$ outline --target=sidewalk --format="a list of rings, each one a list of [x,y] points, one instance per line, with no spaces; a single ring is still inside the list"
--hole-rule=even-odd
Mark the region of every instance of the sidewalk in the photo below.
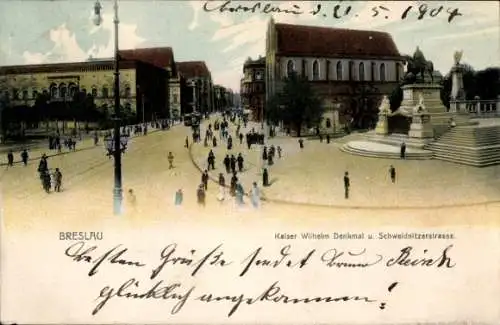
[[[103,141],[103,137],[100,137],[98,145],[94,145],[94,141],[93,136],[86,136],[82,136],[82,140],[77,141],[76,146],[76,150],[69,150],[65,148],[60,152],[48,149],[48,140],[44,140],[39,142],[30,149],[30,146],[22,144],[11,147],[18,150],[13,149],[14,157],[14,164],[21,164],[22,162],[20,154],[23,149],[28,149],[29,158],[28,161],[39,160],[44,153],[48,158],[52,157],[64,155],[87,150],[100,148],[102,150],[104,145]],[[3,157],[0,160],[0,166],[7,166],[7,157],[8,149],[4,152],[0,150],[0,154],[3,153]],[[160,131],[162,129],[149,128],[148,134]],[[132,134],[131,139],[143,136],[141,132],[140,134]],[[168,129],[164,130],[168,132]]]

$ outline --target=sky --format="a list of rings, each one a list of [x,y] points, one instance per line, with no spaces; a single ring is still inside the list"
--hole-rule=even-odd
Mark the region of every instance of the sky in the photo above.
[[[262,7],[266,4],[290,10],[295,4],[303,14],[296,15],[283,13],[276,14],[218,11],[206,12],[203,7],[214,8],[226,1],[123,0],[119,0],[119,49],[169,46],[173,48],[175,61],[204,60],[212,74],[213,81],[238,92],[244,61],[249,57],[256,58],[260,55],[265,55],[265,35],[268,22],[272,14],[276,22],[305,25],[384,31],[391,34],[401,54],[412,54],[418,45],[428,60],[433,61],[435,69],[446,75],[452,66],[454,50],[463,50],[463,62],[471,65],[477,70],[492,66],[500,66],[500,55],[499,2],[495,1],[354,1],[262,1]],[[95,26],[92,19],[95,0],[0,0],[0,66],[13,65],[84,61],[90,58],[108,58],[113,56],[113,1],[101,0],[103,20],[99,27]],[[340,6],[338,12],[343,14],[347,7],[351,6],[349,13],[341,18],[334,18],[332,13],[336,5]],[[231,1],[230,7],[241,5],[252,7],[258,1]],[[426,16],[419,20],[418,15],[420,6],[428,6]],[[451,12],[457,8],[460,14],[448,22]],[[410,6],[412,7],[404,20],[401,15]],[[310,12],[316,9],[321,4],[321,11],[315,15]],[[375,6],[381,14],[372,18]]]

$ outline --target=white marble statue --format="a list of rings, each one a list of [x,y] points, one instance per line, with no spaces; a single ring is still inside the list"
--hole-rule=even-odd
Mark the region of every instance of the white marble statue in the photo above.
[[[419,100],[418,104],[414,107],[413,112],[413,113],[417,113],[417,114],[421,113],[426,112],[426,109],[424,103],[424,96],[421,94],[419,94]]]
[[[390,107],[390,102],[387,96],[388,95],[384,95],[381,103],[379,107],[379,113],[386,114],[391,112]]]
[[[454,61],[455,65],[459,65],[460,63],[461,58],[462,60],[463,50],[460,51],[455,51],[454,54]]]

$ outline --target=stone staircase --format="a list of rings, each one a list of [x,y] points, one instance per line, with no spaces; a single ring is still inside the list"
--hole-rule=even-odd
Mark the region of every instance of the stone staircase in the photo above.
[[[425,149],[432,150],[434,159],[442,160],[477,167],[483,167],[500,164],[500,125],[491,125],[487,126],[475,125],[469,126],[458,126],[451,129],[435,141],[425,146]]]

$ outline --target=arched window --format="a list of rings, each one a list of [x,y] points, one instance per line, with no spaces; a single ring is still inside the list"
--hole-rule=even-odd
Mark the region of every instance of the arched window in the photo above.
[[[356,73],[355,69],[355,65],[353,61],[350,61],[349,64],[349,79],[350,81],[355,80],[356,80],[355,77]]]
[[[383,63],[381,63],[380,68],[380,77],[379,75],[380,81],[385,81],[386,79],[386,73],[385,64]]]
[[[342,62],[340,61],[338,61],[336,67],[337,80],[343,80],[343,69]]]
[[[92,97],[96,98],[98,93],[97,90],[97,88],[96,87],[92,87],[91,93]]]
[[[59,94],[61,98],[65,98],[67,95],[67,89],[65,84],[63,83],[62,82],[59,86]]]
[[[376,68],[376,64],[377,63],[373,62],[371,64],[371,79],[372,81],[376,81],[376,73],[375,75]]]
[[[109,90],[105,85],[102,89],[102,97],[104,98],[108,98],[109,96]]]
[[[294,70],[294,64],[292,60],[288,60],[287,65],[287,76],[290,77],[291,77],[294,72],[295,68]]]
[[[125,95],[126,98],[131,97],[131,88],[128,86],[126,86],[124,95]]]
[[[326,128],[330,128],[331,126],[331,120],[332,119],[328,118],[326,120]]]
[[[328,59],[326,62],[325,77],[326,80],[330,80],[330,71],[331,63]]]
[[[304,58],[302,61],[302,76],[306,78],[308,77],[307,68],[306,60]]]
[[[68,87],[69,89],[69,95],[71,98],[74,97],[77,91],[77,87],[74,83],[70,83]]]
[[[401,78],[401,67],[400,63],[396,63],[396,81],[398,81],[399,82]]]
[[[312,67],[313,73],[313,80],[318,80],[320,79],[319,74],[319,64],[317,60],[316,59],[313,63]]]
[[[58,95],[58,89],[56,84],[51,84],[49,90],[50,88],[50,97],[52,98],[56,98]]]
[[[359,76],[359,80],[361,81],[365,81],[365,77],[364,64],[362,61],[359,65],[359,73],[358,71]]]
[[[22,99],[24,100],[28,100],[29,95],[28,94],[28,90],[23,90],[22,93]]]
[[[37,99],[38,95],[38,91],[34,89],[33,91],[32,89],[32,97],[33,99]]]

